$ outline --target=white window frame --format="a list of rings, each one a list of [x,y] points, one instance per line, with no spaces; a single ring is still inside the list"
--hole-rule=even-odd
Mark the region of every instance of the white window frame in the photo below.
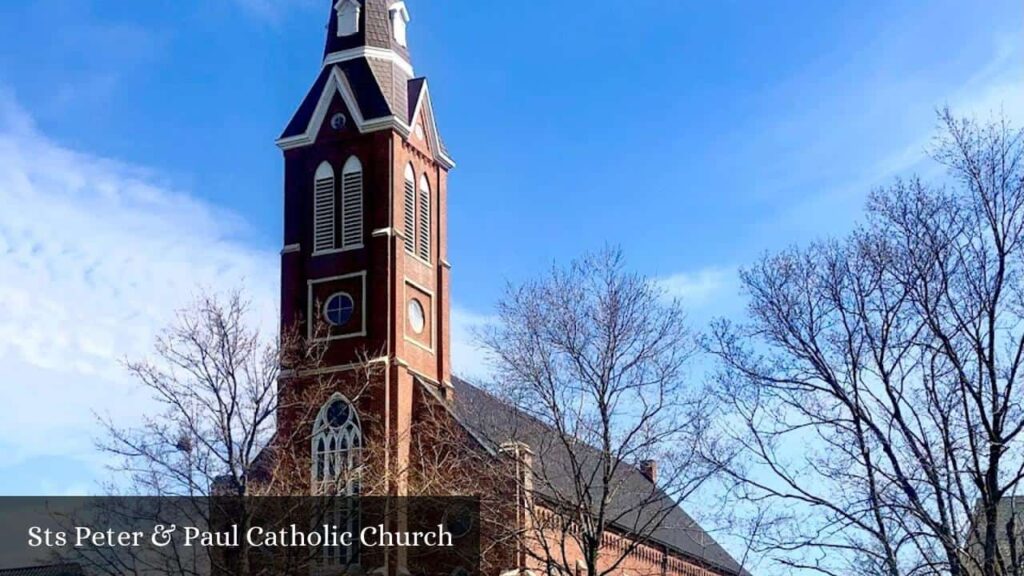
[[[415,173],[411,163],[406,166],[404,184],[404,209],[403,220],[404,242],[406,251],[411,254],[416,254],[416,224],[417,218],[416,213],[417,201],[417,197]]]
[[[314,178],[313,205],[313,254],[316,255],[335,251],[337,238],[336,213],[336,181],[334,169],[329,162],[324,161],[317,168]]]
[[[364,172],[362,164],[357,156],[351,156],[344,165],[342,172],[341,185],[342,221],[340,239],[341,237],[341,251],[359,249],[364,246]]]
[[[429,182],[425,174],[420,177],[419,185],[418,200],[418,213],[419,217],[418,224],[419,230],[417,252],[418,257],[428,263],[432,263],[432,247],[431,243],[432,229],[432,207],[431,190]]]

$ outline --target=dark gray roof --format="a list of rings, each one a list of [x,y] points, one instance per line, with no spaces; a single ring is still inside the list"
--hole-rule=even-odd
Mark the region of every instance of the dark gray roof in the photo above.
[[[339,70],[352,88],[360,113],[365,120],[373,120],[393,115],[409,123],[413,122],[412,115],[424,95],[425,79],[409,77],[411,69],[390,58],[355,57],[351,59],[323,66],[316,80],[279,139],[286,139],[305,134],[333,70]],[[409,56],[407,48],[397,43],[391,30],[388,6],[394,2],[387,0],[359,0],[362,6],[359,32],[342,38],[337,35],[337,19],[333,8],[338,0],[329,0],[330,13],[325,48],[325,57],[355,48],[365,47],[391,50],[408,64]],[[437,134],[439,149],[435,153],[446,159],[449,153],[441,137]],[[428,115],[433,118],[431,106],[429,102],[424,104]],[[433,136],[434,127],[425,126]]]
[[[405,119],[409,105],[409,86],[410,78],[407,73],[391,60],[369,59],[368,63],[373,72],[378,88],[385,97],[390,114]]]
[[[453,378],[454,392],[454,412],[463,425],[468,427],[478,439],[492,443],[491,448],[511,440],[526,442],[534,453],[534,466],[539,468],[535,487],[541,495],[555,502],[574,493],[575,484],[570,477],[572,473],[567,449],[552,429],[484,391],[458,378]],[[746,573],[732,557],[690,516],[672,499],[633,466],[624,466],[622,476],[616,479],[616,494],[609,511],[616,520],[616,528],[629,532],[649,533],[652,540],[683,556],[696,560],[719,571],[731,574]],[[572,451],[584,469],[588,462],[597,463],[597,451],[589,446],[581,444]]]
[[[372,69],[366,59],[355,59],[324,67],[323,69],[290,121],[281,138],[286,138],[303,134],[309,125],[331,73],[336,67],[345,76],[352,88],[363,117],[368,120],[391,115],[391,105],[385,96]]]
[[[408,86],[408,101],[407,114],[408,122],[411,123],[415,120],[413,117],[423,89],[426,85],[426,78],[422,77],[410,79]]]
[[[0,576],[82,576],[84,573],[82,569],[78,564],[69,564],[42,565],[38,566],[9,569],[0,569]]]

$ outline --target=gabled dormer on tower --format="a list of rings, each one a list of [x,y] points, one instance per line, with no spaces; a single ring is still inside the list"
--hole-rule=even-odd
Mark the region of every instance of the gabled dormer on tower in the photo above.
[[[351,36],[359,32],[360,28],[360,19],[362,8],[361,2],[357,0],[338,0],[334,7],[336,18],[337,35],[340,37],[346,37]]]

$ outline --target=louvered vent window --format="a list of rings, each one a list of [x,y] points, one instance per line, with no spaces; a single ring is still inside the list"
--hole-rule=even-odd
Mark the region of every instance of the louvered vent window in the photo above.
[[[406,167],[404,190],[404,240],[406,250],[410,253],[415,253],[416,232],[415,228],[416,218],[415,214],[416,204],[415,176],[411,165]]]
[[[363,241],[363,170],[360,162],[354,155],[346,163],[343,169],[342,182],[342,249],[349,249],[362,247]]]
[[[431,228],[431,214],[430,191],[429,185],[425,176],[422,176],[420,181],[419,200],[419,239],[418,252],[419,256],[425,260],[429,261],[431,254],[430,238]]]
[[[323,162],[318,168],[315,175],[314,194],[314,253],[334,250],[336,233],[335,226],[335,180],[334,171],[329,163]]]

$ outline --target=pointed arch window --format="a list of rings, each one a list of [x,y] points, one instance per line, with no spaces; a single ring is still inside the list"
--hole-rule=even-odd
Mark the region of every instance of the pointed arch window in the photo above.
[[[360,515],[359,507],[351,496],[358,496],[361,492],[363,436],[357,412],[349,400],[341,394],[334,394],[321,409],[314,424],[312,439],[312,476],[314,493],[327,496],[340,496],[344,498],[330,498],[327,511],[329,522],[352,533],[359,533]],[[321,546],[319,562],[324,567],[336,567],[359,563],[359,547],[354,541],[351,546]]]
[[[363,222],[363,166],[357,157],[353,156],[346,161],[342,172],[342,249],[362,248],[364,231]]]
[[[431,257],[431,245],[430,241],[431,237],[431,193],[429,184],[425,175],[422,174],[419,185],[419,225],[418,252],[419,256],[425,260],[430,261]]]
[[[335,214],[336,209],[335,202],[335,174],[332,166],[325,160],[316,170],[314,181],[314,253],[335,250],[336,233]]]
[[[321,409],[314,424],[312,439],[312,472],[314,489],[317,493],[352,496],[360,494],[360,483],[363,441],[361,428],[357,412],[347,398],[340,394],[335,394]]]
[[[415,253],[416,235],[416,188],[414,171],[411,164],[408,164],[405,171],[404,188],[404,241],[406,250],[410,253]]]

